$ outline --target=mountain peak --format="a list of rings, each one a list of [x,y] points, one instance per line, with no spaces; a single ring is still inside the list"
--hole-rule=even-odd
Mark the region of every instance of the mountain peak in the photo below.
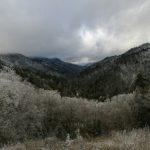
[[[150,43],[145,43],[140,46],[141,47],[150,47]]]
[[[143,44],[137,47],[135,47],[126,52],[125,55],[135,54],[136,53],[140,53],[145,51],[149,51],[150,49],[150,43],[146,43],[144,44]]]
[[[25,57],[25,56],[19,53],[8,53],[4,54],[0,54],[0,56],[4,56],[13,57]]]

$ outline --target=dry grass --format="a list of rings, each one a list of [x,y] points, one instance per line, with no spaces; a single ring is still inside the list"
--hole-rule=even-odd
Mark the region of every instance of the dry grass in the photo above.
[[[6,147],[6,146],[1,149],[2,150],[150,150],[150,129],[146,128],[144,129],[134,130],[130,132],[122,131],[124,132],[116,132],[112,133],[112,135],[108,137],[99,137],[95,139],[89,141],[80,139],[80,140],[77,139],[66,142],[61,141],[55,138],[49,138],[41,140],[34,141],[30,141],[26,142],[23,144],[18,143],[17,145],[13,146]]]

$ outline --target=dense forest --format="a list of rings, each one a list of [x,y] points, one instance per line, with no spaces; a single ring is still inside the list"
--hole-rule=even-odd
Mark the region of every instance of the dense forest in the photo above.
[[[150,92],[149,85],[146,80],[143,76],[139,74],[137,78],[136,83],[135,92],[128,94],[123,94],[115,96],[110,99],[109,98],[101,102],[94,100],[89,101],[86,99],[81,98],[77,98],[61,97],[57,91],[52,91],[41,89],[35,87],[29,82],[25,81],[12,70],[6,67],[1,69],[0,76],[0,112],[1,116],[0,121],[0,141],[1,146],[9,143],[24,142],[30,140],[43,139],[47,137],[57,137],[58,139],[65,140],[69,134],[69,139],[74,139],[80,134],[84,138],[88,139],[92,137],[96,137],[104,135],[109,135],[113,131],[124,131],[122,130],[130,131],[134,128],[143,128],[150,125]]]
[[[38,58],[32,58],[24,56],[20,54],[16,54],[0,55],[0,63],[11,68],[20,76],[25,80],[31,83],[38,88],[42,88],[46,90],[57,90],[61,96],[74,97],[80,97],[90,99],[96,99],[99,101],[105,101],[105,99],[110,98],[110,99],[114,96],[121,94],[125,94],[132,93],[135,89],[136,85],[136,81],[138,74],[142,74],[142,75],[150,84],[150,44],[147,43],[131,49],[125,53],[117,56],[108,57],[102,60],[86,66],[82,66],[76,65],[69,63],[64,62],[58,59]]]

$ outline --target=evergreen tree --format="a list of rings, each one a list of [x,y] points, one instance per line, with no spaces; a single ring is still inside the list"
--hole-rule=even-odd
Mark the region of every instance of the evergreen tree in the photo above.
[[[134,109],[134,113],[137,124],[138,127],[142,127],[148,125],[150,125],[150,99],[149,84],[147,80],[141,75],[143,74],[139,74],[137,77],[136,84],[136,90]]]

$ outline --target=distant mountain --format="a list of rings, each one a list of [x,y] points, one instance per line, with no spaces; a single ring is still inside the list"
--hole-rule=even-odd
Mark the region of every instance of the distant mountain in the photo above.
[[[4,65],[10,66],[12,68],[24,79],[29,81],[37,87],[47,89],[54,89],[59,91],[62,96],[78,96],[87,98],[92,99],[98,99],[102,101],[107,98],[110,98],[115,95],[131,92],[135,90],[137,78],[140,76],[149,84],[150,82],[150,44],[146,43],[138,47],[133,48],[121,55],[117,56],[108,57],[98,62],[85,66],[80,66],[61,61],[61,60],[56,58],[52,59],[44,58],[32,58],[26,57],[20,54],[14,54],[0,55],[0,67]]]
[[[59,60],[61,59],[55,58],[50,59],[46,58],[32,58],[32,60],[40,64],[46,68],[48,68],[48,70],[59,73],[59,74],[67,76],[76,76],[86,67],[82,66],[76,65]]]
[[[54,59],[42,58],[32,58],[24,56],[20,54],[8,54],[4,55],[0,55],[0,60],[7,65],[9,65],[13,67],[17,67],[22,69],[35,70],[43,72],[47,74],[49,74],[53,76],[73,76],[80,73],[84,67],[76,65],[69,63],[64,62],[59,59],[55,58]]]
[[[85,67],[76,65],[70,63],[64,62],[59,59],[55,58],[51,59],[45,58],[33,58],[27,57],[23,55],[19,54],[5,54],[1,55],[0,56],[0,60],[1,64],[12,68],[16,71],[16,73],[20,75],[23,79],[27,80],[32,83],[36,86],[41,88],[50,89],[58,89],[62,86],[65,87],[65,83],[66,85],[68,79],[73,78],[79,75],[80,73]]]

